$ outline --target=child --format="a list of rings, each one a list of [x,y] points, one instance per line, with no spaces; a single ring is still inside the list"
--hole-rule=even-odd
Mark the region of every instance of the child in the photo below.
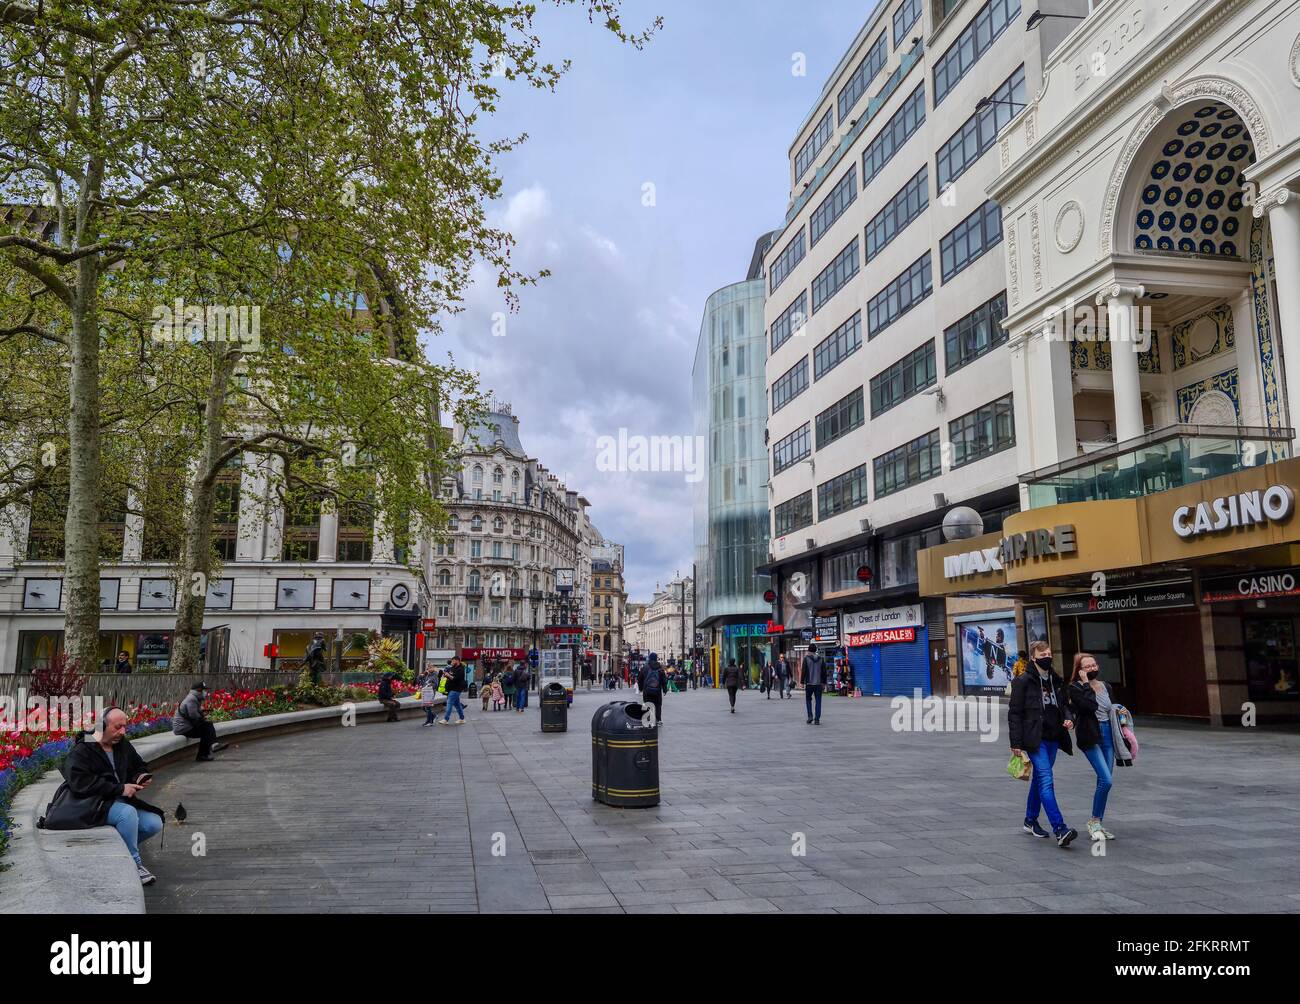
[[[481,687],[482,707],[483,712],[488,710],[489,702],[492,698],[491,681],[486,679]]]
[[[501,683],[499,679],[494,679],[492,684],[491,695],[494,711],[500,711],[504,705],[504,695]]]

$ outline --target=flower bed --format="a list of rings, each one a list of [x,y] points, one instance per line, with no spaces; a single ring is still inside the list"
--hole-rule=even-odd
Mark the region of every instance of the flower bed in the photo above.
[[[38,780],[48,769],[59,767],[75,740],[75,736],[57,733],[27,731],[0,734],[0,859],[6,851],[13,824],[9,812],[14,798],[21,789]],[[264,690],[212,691],[205,700],[205,711],[209,719],[217,722],[298,710],[298,704],[282,693]],[[169,704],[135,705],[128,709],[127,737],[132,739],[172,730],[172,717]]]

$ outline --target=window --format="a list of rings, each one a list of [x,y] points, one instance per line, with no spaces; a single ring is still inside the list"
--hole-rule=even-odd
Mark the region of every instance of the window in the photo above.
[[[837,101],[839,124],[843,125],[856,104],[866,92],[874,78],[886,63],[889,51],[886,33],[882,32],[839,93]]]
[[[499,540],[492,543],[492,557],[498,559],[503,558],[502,548],[502,544]]]
[[[940,190],[962,174],[993,146],[1000,131],[1025,105],[1025,74],[1023,64],[991,95],[991,106],[971,116],[936,153],[937,183]]]
[[[479,465],[475,465],[472,472],[472,484],[476,486],[481,486],[483,483],[483,468]]]
[[[469,603],[467,609],[467,620],[471,622],[477,622],[479,619],[480,606],[476,603]]]
[[[811,215],[809,225],[811,245],[815,245],[855,200],[857,195],[856,176],[856,167],[850,164],[850,169]]]
[[[867,466],[865,463],[856,468],[820,485],[818,490],[817,513],[820,521],[867,504],[868,494]]]
[[[483,524],[482,517],[476,514],[471,518],[471,532],[482,532]]]
[[[937,378],[934,340],[929,341],[873,378],[870,383],[871,403],[871,414],[873,419],[934,384]]]
[[[942,281],[946,283],[1002,241],[1002,231],[1000,207],[992,201],[987,201],[940,240]]]
[[[498,534],[502,534],[504,531],[504,521],[502,517],[498,516],[493,519],[493,533]]]
[[[934,88],[934,105],[938,106],[1020,13],[1021,7],[1020,0],[990,0],[972,19],[954,42],[940,57],[933,70]]]
[[[893,43],[895,48],[899,47],[907,32],[917,20],[921,13],[921,0],[905,0],[895,11],[893,17]]]
[[[339,515],[337,535],[337,560],[341,562],[367,562],[372,561],[374,529],[374,500],[346,501],[339,508]]]
[[[811,452],[809,430],[809,423],[805,424],[776,443],[773,449],[773,474],[778,474],[808,457]]]
[[[949,423],[949,434],[952,445],[952,467],[956,468],[1013,447],[1015,443],[1014,420],[1011,394],[999,399]]]
[[[830,596],[838,593],[870,591],[871,583],[863,583],[857,580],[857,570],[865,566],[869,568],[873,565],[872,550],[868,545],[822,559],[822,596]]]
[[[801,180],[820,152],[830,140],[833,132],[833,109],[828,108],[808,139],[799,150],[796,156],[795,169],[795,177],[796,183]]]
[[[471,558],[480,558],[482,555],[482,541],[477,539],[471,541]]]
[[[808,360],[805,356],[785,374],[777,379],[772,386],[772,415],[778,411],[808,388]]]
[[[847,434],[862,426],[865,419],[863,403],[863,389],[859,387],[826,410],[819,414],[816,419],[816,441],[817,449],[822,449]]]
[[[282,545],[282,561],[316,561],[319,555],[319,527],[321,507],[320,499],[313,496],[301,486],[288,487],[290,481],[286,471],[284,514],[284,529]]]
[[[856,236],[814,280],[812,286],[812,307],[814,315],[823,306],[859,271],[859,255],[858,240]]]
[[[511,545],[511,559],[516,562],[520,560],[520,556],[521,546],[517,543]]]
[[[932,293],[932,273],[930,253],[927,249],[925,254],[868,302],[868,336],[871,340]]]
[[[504,483],[504,470],[500,467],[496,467],[493,472],[493,484],[500,485]]]
[[[942,474],[939,434],[937,429],[873,460],[874,490],[877,500]]]
[[[777,505],[774,511],[775,535],[779,537],[811,525],[814,521],[812,506],[812,492],[808,491],[786,502]]]
[[[1005,290],[946,329],[944,333],[945,347],[946,373],[950,374],[1007,341],[1008,335],[1001,322],[1008,312]]]
[[[867,147],[863,155],[863,169],[862,186],[865,190],[870,181],[875,177],[925,121],[925,86],[923,81],[904,102],[900,108]]]
[[[852,317],[833,332],[814,349],[814,381],[819,380],[861,347],[861,311],[857,311]]]
[[[867,225],[865,233],[865,247],[866,261],[870,262],[900,233],[928,207],[928,169],[924,165],[919,172],[903,187]]]
[[[438,585],[445,587],[452,585],[451,571],[445,568],[439,571],[438,576]]]
[[[448,527],[449,531],[459,531],[459,517],[455,513],[449,516]]]
[[[237,556],[239,512],[240,508],[240,490],[242,474],[242,464],[240,456],[231,460],[217,477],[213,489],[213,514],[212,547],[223,561],[234,561]]]
[[[791,272],[804,258],[806,253],[805,232],[802,226],[795,236],[776,259],[772,262],[770,281],[770,292],[774,294]]]
[[[774,354],[782,345],[802,329],[807,319],[807,291],[801,291],[797,299],[773,322],[771,330],[771,350]]]

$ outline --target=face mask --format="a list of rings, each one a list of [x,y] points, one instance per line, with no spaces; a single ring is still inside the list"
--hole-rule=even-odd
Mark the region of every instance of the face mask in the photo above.
[[[1034,660],[1035,665],[1041,670],[1045,672],[1051,672],[1053,667],[1053,662],[1051,658],[1042,657]]]

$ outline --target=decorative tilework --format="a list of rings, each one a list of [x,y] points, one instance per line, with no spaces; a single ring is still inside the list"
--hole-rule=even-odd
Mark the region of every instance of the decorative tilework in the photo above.
[[[1239,417],[1240,411],[1238,369],[1234,367],[1221,373],[1181,388],[1177,392],[1179,423],[1186,423],[1199,397],[1212,390],[1220,391],[1230,398]]]
[[[1071,344],[1071,362],[1073,371],[1086,371],[1107,372],[1111,371],[1111,353],[1109,341],[1074,340]],[[1149,348],[1139,355],[1139,372],[1146,374],[1159,374],[1161,370],[1160,365],[1159,340],[1154,332],[1148,335],[1150,341]]]
[[[1231,305],[1223,304],[1174,326],[1172,330],[1172,340],[1174,369],[1177,370],[1223,353],[1235,347],[1235,333]],[[1215,339],[1212,346],[1197,348],[1191,344],[1191,333],[1202,320],[1208,320],[1214,325]]]
[[[1281,399],[1280,376],[1269,305],[1268,284],[1270,257],[1264,244],[1264,219],[1253,219],[1250,237],[1251,283],[1252,305],[1260,363],[1260,372],[1263,391],[1265,419],[1268,429],[1284,428]],[[1275,442],[1270,447],[1272,461],[1285,459],[1285,447]]]

